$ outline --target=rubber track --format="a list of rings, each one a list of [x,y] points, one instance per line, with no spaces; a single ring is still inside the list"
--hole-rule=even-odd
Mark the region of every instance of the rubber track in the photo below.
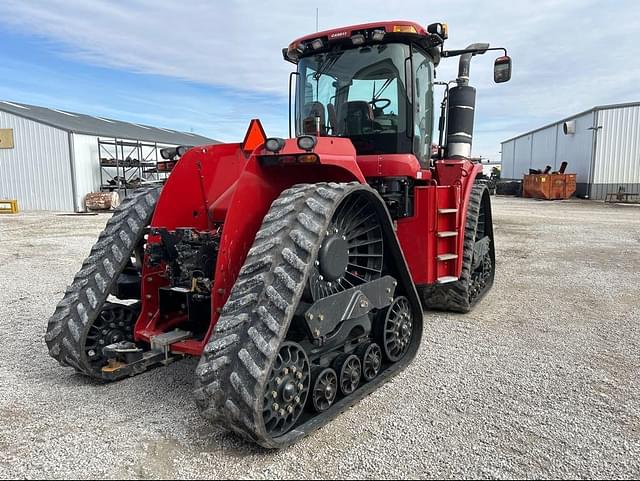
[[[119,275],[125,267],[135,247],[143,236],[145,227],[149,224],[160,192],[160,188],[137,191],[125,199],[110,218],[75,277],[72,284],[67,288],[63,298],[59,303],[49,321],[45,338],[50,355],[62,365],[72,367],[77,371],[96,378],[101,378],[100,372],[92,369],[84,352],[86,336],[92,324],[98,316]]]
[[[459,312],[465,313],[470,311],[488,289],[470,303],[469,299],[472,259],[474,250],[478,219],[483,195],[487,188],[487,181],[476,180],[471,192],[468,206],[463,249],[463,260],[461,276],[458,281],[441,285],[420,286],[418,289],[424,309]]]
[[[282,447],[283,443],[271,438],[266,431],[262,416],[263,392],[272,364],[287,333],[289,324],[300,299],[311,268],[333,214],[340,201],[352,192],[369,188],[357,183],[341,184],[298,185],[286,190],[273,203],[263,222],[215,329],[214,334],[206,347],[196,371],[196,401],[205,417],[215,424],[269,448]]]

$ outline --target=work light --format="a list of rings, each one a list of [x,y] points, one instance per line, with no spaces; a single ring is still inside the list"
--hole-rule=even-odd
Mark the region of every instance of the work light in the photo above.
[[[385,30],[374,30],[371,35],[372,40],[375,41],[382,41],[385,35]]]
[[[300,136],[297,140],[297,144],[299,148],[306,151],[310,151],[315,147],[316,143],[316,138],[313,136],[305,135],[307,136]]]
[[[285,140],[281,138],[268,138],[265,142],[265,146],[266,150],[267,150],[274,153],[279,152],[283,148],[285,144]]]
[[[353,44],[354,45],[361,45],[365,43],[365,38],[363,34],[355,34],[351,36],[351,40]]]

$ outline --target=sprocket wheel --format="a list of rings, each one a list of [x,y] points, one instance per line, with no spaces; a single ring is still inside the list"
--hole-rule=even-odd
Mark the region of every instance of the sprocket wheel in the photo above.
[[[309,286],[312,299],[317,300],[373,280],[380,278],[382,274],[383,258],[383,237],[378,215],[369,198],[363,195],[351,195],[338,208],[329,225],[309,278]]]
[[[263,415],[265,426],[269,434],[275,437],[286,433],[296,422],[302,412],[308,396],[311,376],[309,360],[302,346],[294,342],[286,342],[282,345],[271,369],[268,383],[265,390],[263,409]]]

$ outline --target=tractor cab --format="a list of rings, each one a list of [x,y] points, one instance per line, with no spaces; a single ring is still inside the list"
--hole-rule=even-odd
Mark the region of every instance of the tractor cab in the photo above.
[[[296,136],[309,135],[349,138],[355,147],[359,163],[366,162],[368,156],[385,156],[401,154],[413,154],[423,170],[432,166],[432,158],[470,158],[475,102],[475,89],[468,85],[470,59],[491,49],[488,44],[474,44],[465,49],[445,51],[443,45],[447,35],[447,24],[433,23],[425,29],[414,22],[393,21],[358,25],[316,33],[298,39],[283,50],[284,59],[298,65],[292,76],[297,76],[293,115]],[[434,128],[434,105],[433,96],[435,69],[441,57],[460,56],[460,68],[456,86],[449,89],[449,82],[437,82],[445,87],[445,95],[440,107],[439,139],[432,139]],[[510,80],[512,60],[505,54],[496,61],[494,69],[495,82]],[[410,156],[410,164],[416,161]]]
[[[436,34],[431,35],[416,24],[408,22],[364,25],[318,33],[293,42],[284,52],[285,58],[297,64],[297,86],[295,94],[295,135],[308,135],[345,137],[351,140],[358,155],[414,154],[423,167],[427,167],[431,156],[431,138],[433,127],[433,89],[434,67],[439,57],[437,47],[444,39]]]

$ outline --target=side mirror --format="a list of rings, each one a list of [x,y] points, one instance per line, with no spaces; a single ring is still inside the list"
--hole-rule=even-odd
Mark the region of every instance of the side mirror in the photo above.
[[[511,77],[512,63],[510,57],[505,55],[497,58],[494,64],[494,79],[495,83],[501,83],[509,81]]]

